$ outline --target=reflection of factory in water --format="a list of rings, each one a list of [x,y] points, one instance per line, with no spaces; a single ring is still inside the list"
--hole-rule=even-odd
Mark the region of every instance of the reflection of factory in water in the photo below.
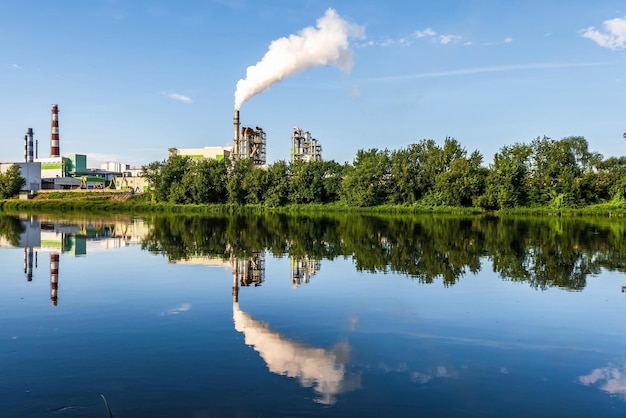
[[[0,236],[0,247],[24,248],[24,272],[27,282],[32,281],[40,260],[40,253],[49,253],[50,269],[50,295],[51,305],[56,306],[58,299],[60,254],[71,255],[77,257],[86,255],[88,251],[98,251],[104,249],[110,249],[121,248],[133,244],[138,244],[148,234],[143,222],[136,220],[105,222],[63,222],[29,217],[19,220],[22,231],[14,242]]]
[[[227,248],[226,251],[231,253],[228,258],[204,256],[192,256],[182,260],[170,260],[171,263],[197,265],[214,266],[232,270],[234,286],[260,286],[265,280],[265,265],[266,251],[255,251],[245,255],[236,255],[231,249]],[[290,256],[290,275],[292,287],[296,288],[301,285],[309,283],[311,278],[321,269],[321,261],[307,256],[298,257]]]

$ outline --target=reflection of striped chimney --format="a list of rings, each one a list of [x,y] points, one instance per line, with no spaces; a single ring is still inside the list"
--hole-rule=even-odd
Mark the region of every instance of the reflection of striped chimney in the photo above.
[[[25,138],[26,139],[25,156],[25,161],[28,162],[33,162],[34,156],[34,147],[33,145],[34,141],[33,136],[34,138],[34,133],[32,128],[28,128],[27,134]]]
[[[58,105],[54,104],[52,107],[52,114],[51,137],[51,157],[60,157],[59,133],[58,118]]]
[[[58,276],[59,262],[60,254],[55,252],[50,254],[50,293],[51,303],[52,307],[57,305],[58,289]]]
[[[24,272],[26,275],[27,281],[32,281],[33,273],[33,260],[34,254],[33,249],[32,247],[28,247],[24,249]]]

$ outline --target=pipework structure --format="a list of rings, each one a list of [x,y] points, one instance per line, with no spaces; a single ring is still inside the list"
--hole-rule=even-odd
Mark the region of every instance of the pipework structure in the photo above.
[[[322,148],[317,139],[313,138],[309,131],[304,131],[295,125],[292,136],[291,160],[292,162],[297,161],[302,161],[309,162],[322,160]]]
[[[234,131],[234,138],[232,151],[230,156],[233,161],[245,159],[251,159],[254,165],[266,165],[266,134],[260,126],[254,129],[249,127],[241,127],[239,110],[235,110],[233,119]]]
[[[52,112],[51,129],[51,157],[60,157],[59,133],[58,116],[58,105],[53,103],[51,111]]]

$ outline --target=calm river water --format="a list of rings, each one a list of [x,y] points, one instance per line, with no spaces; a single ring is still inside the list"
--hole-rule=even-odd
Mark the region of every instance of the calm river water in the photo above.
[[[626,221],[552,219],[545,220],[432,217],[307,216],[172,217],[60,216],[0,216],[0,417],[109,417],[102,394],[116,417],[276,417],[280,416],[387,417],[443,416],[450,417],[626,417],[626,267]]]

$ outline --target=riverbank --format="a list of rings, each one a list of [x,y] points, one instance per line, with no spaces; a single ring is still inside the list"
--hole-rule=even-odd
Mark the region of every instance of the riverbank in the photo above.
[[[151,194],[147,193],[138,194],[116,191],[52,191],[38,194],[31,199],[8,199],[0,201],[0,211],[9,212],[65,212],[69,211],[103,213],[186,213],[190,214],[213,213],[223,214],[276,212],[281,213],[357,213],[380,214],[434,214],[517,216],[595,216],[626,217],[626,201],[616,201],[580,208],[535,207],[529,208],[517,208],[488,212],[480,208],[432,206],[416,204],[412,205],[388,205],[369,207],[350,206],[342,203],[320,204],[294,204],[278,207],[260,205],[212,204],[203,205],[193,204],[180,204],[153,202]]]

